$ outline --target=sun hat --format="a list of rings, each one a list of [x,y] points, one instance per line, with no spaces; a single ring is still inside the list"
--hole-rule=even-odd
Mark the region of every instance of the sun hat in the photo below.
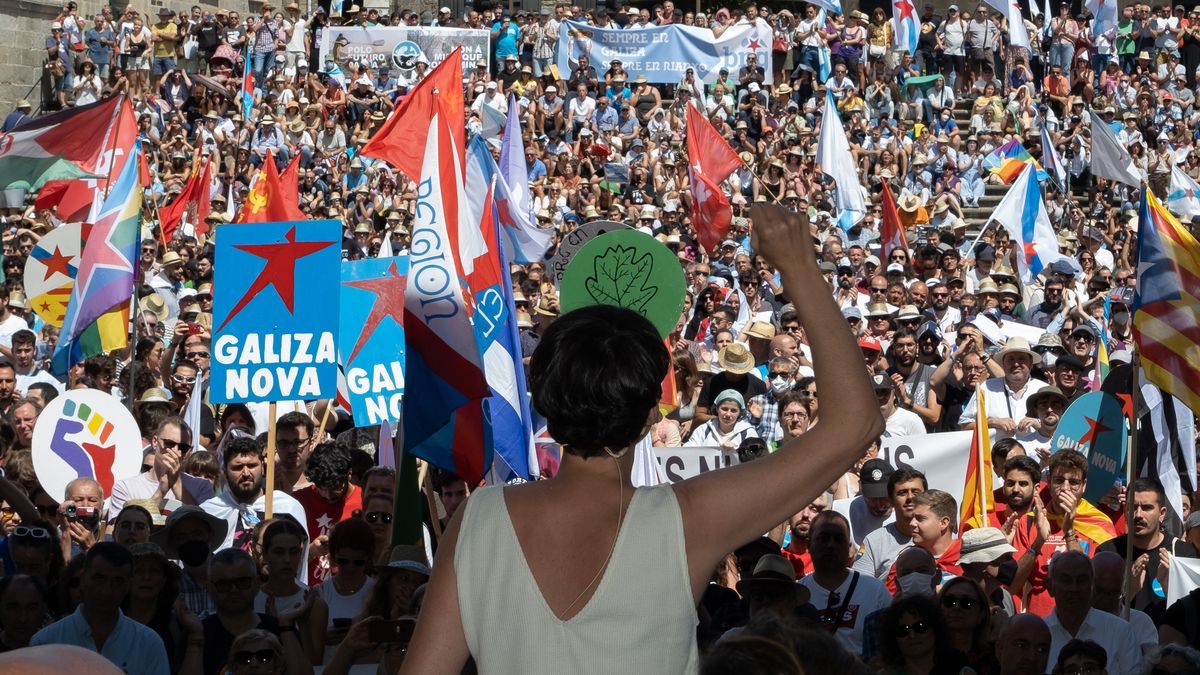
[[[754,368],[754,357],[745,346],[735,342],[721,349],[718,355],[718,362],[722,369],[733,374],[745,374]]]

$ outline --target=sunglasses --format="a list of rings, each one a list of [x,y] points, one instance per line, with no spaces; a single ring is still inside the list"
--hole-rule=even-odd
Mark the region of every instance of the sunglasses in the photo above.
[[[21,538],[46,539],[47,540],[51,538],[49,532],[46,528],[34,526],[17,526],[13,532],[13,536]]]
[[[249,576],[230,579],[214,580],[212,582],[213,588],[220,592],[241,591],[245,591],[250,589],[253,584],[254,578]]]
[[[374,524],[381,522],[386,525],[392,523],[392,513],[384,511],[375,511],[364,514],[364,519],[370,524]]]
[[[176,374],[171,377],[176,383],[185,384],[195,384],[197,378],[194,376],[185,376]]]
[[[179,442],[169,439],[163,439],[159,439],[165,449],[178,449],[181,453],[185,454],[192,449],[192,445],[188,443]]]
[[[186,357],[190,359],[201,358],[210,358],[210,353],[206,351],[197,351],[195,352],[187,352]]]
[[[235,663],[242,665],[250,665],[251,663],[264,664],[272,663],[275,658],[275,652],[271,649],[264,649],[255,651],[238,651],[234,653],[233,659]]]
[[[953,609],[961,607],[963,609],[972,609],[977,604],[974,598],[963,596],[952,596],[946,595],[941,598],[941,603],[944,608]]]
[[[909,636],[911,634],[924,634],[928,632],[929,626],[923,621],[919,621],[912,624],[902,624],[897,626],[896,631],[897,637],[902,638]]]

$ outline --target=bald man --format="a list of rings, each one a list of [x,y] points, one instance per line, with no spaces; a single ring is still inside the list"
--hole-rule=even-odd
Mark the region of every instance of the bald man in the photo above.
[[[124,675],[123,671],[116,667],[113,663],[96,653],[73,645],[44,645],[24,648],[0,654],[0,671],[10,675],[72,675],[84,672],[94,675]]]
[[[1010,619],[997,641],[995,649],[1001,675],[1044,675],[1047,670],[1050,646],[1052,640],[1050,630],[1041,618],[1032,614],[1018,614]]]
[[[1125,564],[1121,556],[1111,551],[1101,551],[1092,559],[1093,577],[1092,608],[1121,617],[1123,607],[1121,601],[1125,572]],[[1158,645],[1158,631],[1152,619],[1144,612],[1131,608],[1128,620],[1133,629],[1137,643],[1145,650],[1146,645]]]

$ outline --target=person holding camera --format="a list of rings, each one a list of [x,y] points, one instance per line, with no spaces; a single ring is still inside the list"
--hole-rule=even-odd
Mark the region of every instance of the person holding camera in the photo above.
[[[64,558],[68,560],[87,551],[98,542],[102,540],[102,514],[105,498],[102,486],[92,478],[78,478],[68,483],[65,492],[65,500],[59,508],[62,535],[61,542]]]

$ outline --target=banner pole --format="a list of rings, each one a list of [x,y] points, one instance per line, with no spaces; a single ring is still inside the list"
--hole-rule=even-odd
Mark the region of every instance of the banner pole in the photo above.
[[[326,426],[331,410],[334,405],[334,400],[326,400],[325,410],[324,411],[317,430],[317,434],[321,438],[316,442],[323,442]]]
[[[427,461],[422,461],[418,471],[420,488],[426,499],[430,514],[431,530],[434,540],[440,540],[442,533],[440,521],[431,483],[429,464]]]
[[[1132,495],[1129,490],[1133,481],[1137,463],[1139,410],[1141,402],[1139,375],[1140,365],[1140,355],[1135,344],[1131,360],[1132,369],[1131,376],[1131,404],[1130,435],[1126,466],[1126,491],[1125,495],[1126,541],[1125,553],[1126,569],[1126,589],[1122,610],[1122,617],[1128,620],[1132,603],[1136,590],[1132,593],[1128,592],[1133,578],[1133,538],[1132,534],[1133,514],[1133,506]]]
[[[276,436],[276,427],[277,405],[275,401],[271,401],[269,405],[268,424],[268,433],[266,453],[265,480],[265,518],[270,520],[273,516],[273,507],[275,476]]]

